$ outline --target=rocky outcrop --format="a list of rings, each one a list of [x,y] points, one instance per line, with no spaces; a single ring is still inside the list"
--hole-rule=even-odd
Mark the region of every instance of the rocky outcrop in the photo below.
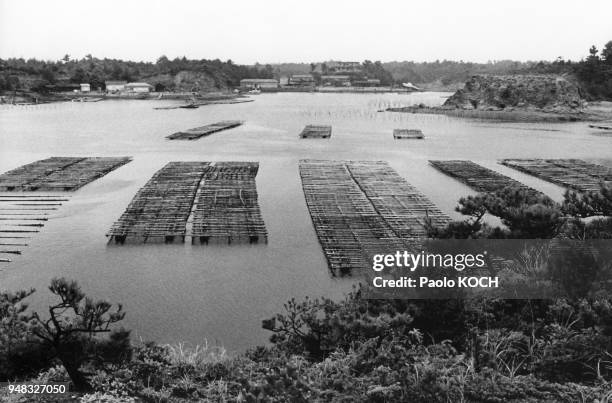
[[[452,109],[497,111],[528,110],[561,113],[574,113],[581,112],[586,105],[580,94],[578,86],[563,77],[555,75],[509,75],[505,76],[477,75],[470,78],[466,83],[464,88],[459,90],[444,103],[444,108]]]
[[[184,70],[179,72],[174,75],[170,74],[160,74],[142,79],[160,90],[165,91],[172,90],[170,91],[204,92],[222,90],[228,88],[227,77],[220,73],[215,73],[188,71]]]

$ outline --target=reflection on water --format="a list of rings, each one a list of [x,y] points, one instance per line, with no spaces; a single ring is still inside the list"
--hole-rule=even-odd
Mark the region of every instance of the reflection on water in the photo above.
[[[418,103],[434,106],[443,102],[444,93],[399,94],[336,94],[282,93],[255,96],[255,102],[231,105],[210,105],[197,109],[153,110],[166,101],[108,101],[96,103],[69,103],[25,107],[1,106],[0,111],[0,172],[48,156],[132,155],[134,161],[76,192],[14,262],[0,269],[0,288],[13,289],[35,286],[38,290],[33,305],[40,308],[47,297],[46,286],[54,275],[78,279],[87,293],[123,303],[128,314],[125,325],[138,337],[166,342],[187,341],[197,343],[203,340],[218,341],[233,351],[264,342],[268,334],[260,328],[261,320],[280,310],[289,297],[324,296],[339,298],[352,287],[351,281],[331,279],[305,204],[296,162],[303,158],[338,159],[383,159],[451,216],[458,197],[474,193],[465,186],[428,166],[427,159],[470,159],[512,177],[559,199],[563,189],[495,163],[498,158],[537,157],[583,158],[610,164],[612,137],[592,136],[584,123],[548,124],[495,124],[463,120],[442,116],[377,112],[382,109]],[[138,190],[156,170],[172,160],[240,160],[261,162],[257,183],[262,214],[270,237],[267,245],[214,246],[186,245],[107,245],[104,235]],[[168,141],[165,136],[176,131],[218,121],[235,119],[247,121],[244,126],[192,142]],[[304,124],[332,124],[332,137],[328,140],[302,140],[297,137]],[[393,128],[421,128],[427,139],[393,141]]]

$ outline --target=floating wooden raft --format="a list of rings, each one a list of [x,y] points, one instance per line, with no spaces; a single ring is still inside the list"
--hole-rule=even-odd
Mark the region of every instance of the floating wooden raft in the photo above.
[[[168,139],[175,140],[191,140],[198,139],[205,136],[221,131],[237,127],[243,124],[245,122],[236,120],[230,121],[222,121],[204,126],[194,128],[184,131],[180,131],[167,136]]]
[[[259,165],[257,162],[216,162],[210,166],[205,175],[195,201],[191,233],[193,244],[198,239],[200,243],[219,242],[233,243],[240,242],[247,242],[252,243],[267,242],[267,232],[259,209],[255,178],[257,174]]]
[[[580,191],[598,191],[602,182],[607,183],[612,182],[612,169],[599,165],[590,163],[577,159],[503,159],[500,164],[505,165],[553,183]]]
[[[34,162],[12,170],[0,175],[0,191],[73,191],[101,177],[132,160],[130,157],[92,157],[88,158],[78,157],[52,157],[47,159]]]
[[[479,192],[495,192],[503,189],[507,187],[515,187],[528,190],[532,194],[536,195],[541,193],[511,178],[484,167],[468,160],[429,160],[430,164],[444,173],[459,180],[473,189]]]
[[[186,234],[186,224],[191,212],[194,199],[201,180],[209,166],[209,162],[170,162],[155,174],[136,194],[124,212],[107,234],[109,240],[122,245],[127,240],[137,242],[161,242],[172,243],[177,236],[182,243]]]
[[[394,129],[393,133],[394,139],[422,139],[425,137],[420,129]]]
[[[425,221],[428,216],[434,225],[444,226],[451,220],[417,190],[400,177],[385,161],[335,161],[301,160],[299,166],[305,198],[318,238],[326,257],[332,275],[349,274],[355,270],[371,270],[372,255],[414,249],[426,235]]]
[[[162,242],[171,243],[178,239],[183,243],[186,236],[192,236],[192,244],[196,239],[203,243],[214,241],[221,241],[230,243],[247,241],[253,243],[267,240],[266,230],[258,207],[255,179],[258,169],[258,163],[248,162],[171,162],[155,174],[135,196],[123,214],[107,234],[110,240],[121,245],[127,241],[136,242]]]
[[[332,127],[328,125],[307,125],[300,134],[300,138],[330,138],[331,136]]]
[[[612,123],[609,123],[605,124],[589,124],[589,127],[603,130],[612,130]]]

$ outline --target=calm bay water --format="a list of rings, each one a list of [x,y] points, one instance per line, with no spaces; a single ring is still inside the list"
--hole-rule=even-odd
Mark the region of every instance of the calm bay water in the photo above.
[[[458,198],[475,192],[428,166],[428,159],[472,159],[559,199],[564,189],[496,164],[496,159],[528,157],[581,158],[612,166],[612,137],[598,136],[583,123],[545,124],[521,124],[469,121],[442,116],[376,112],[387,107],[423,103],[433,106],[442,103],[446,94],[436,93],[372,95],[286,93],[255,96],[255,102],[231,105],[212,105],[193,110],[157,110],[153,107],[172,105],[171,101],[107,101],[95,103],[69,103],[24,107],[0,106],[0,172],[49,156],[134,156],[134,161],[77,191],[30,241],[22,256],[15,256],[13,263],[0,265],[0,289],[38,288],[31,305],[40,310],[48,300],[47,285],[52,277],[63,276],[78,280],[88,295],[123,303],[128,314],[124,325],[138,338],[163,342],[217,342],[234,351],[265,342],[270,333],[261,329],[261,320],[281,311],[283,303],[292,297],[321,296],[339,298],[353,287],[351,280],[331,279],[305,204],[297,164],[301,158],[386,160],[404,177],[447,213],[457,217],[453,210]],[[180,245],[107,245],[105,234],[141,186],[168,161],[215,160],[260,161],[260,170],[257,179],[260,205],[270,238],[267,245],[204,246]],[[176,131],[227,119],[246,120],[244,126],[192,142],[168,141],[165,136]],[[299,140],[298,133],[308,123],[333,125],[331,140]],[[393,141],[393,128],[421,128],[426,136],[424,141]]]

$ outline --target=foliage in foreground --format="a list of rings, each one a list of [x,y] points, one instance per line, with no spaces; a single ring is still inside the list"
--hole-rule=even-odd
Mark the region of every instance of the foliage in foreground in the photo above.
[[[568,190],[564,195],[563,203],[558,203],[543,194],[534,193],[527,188],[511,186],[492,193],[482,193],[461,198],[455,210],[467,218],[462,221],[454,221],[442,229],[429,225],[429,236],[436,238],[479,239],[548,239],[557,238],[581,240],[590,239],[612,239],[612,186],[602,183],[599,190],[580,193]],[[491,226],[484,221],[486,215],[500,217],[503,227]]]
[[[131,349],[129,338],[129,331],[122,329],[111,329],[112,325],[122,320],[125,315],[120,304],[113,313],[111,304],[105,301],[95,301],[86,297],[76,282],[63,279],[52,279],[49,290],[60,300],[48,308],[48,317],[44,319],[36,312],[27,313],[27,305],[22,301],[35,291],[0,294],[0,361],[0,379],[13,379],[55,362],[61,363],[69,376],[75,390],[81,391],[91,389],[87,376],[87,371],[93,368],[103,368],[129,360]]]
[[[365,300],[358,289],[341,301],[321,300],[289,301],[284,312],[263,324],[274,333],[271,347],[258,347],[238,356],[228,356],[222,348],[207,346],[141,344],[133,347],[131,356],[102,365],[95,361],[84,362],[81,368],[91,389],[77,395],[82,401],[179,401],[296,402],[324,401],[345,402],[516,402],[605,401],[612,392],[612,299],[569,301],[509,301],[501,300],[461,301],[427,301]],[[39,374],[16,377],[3,375],[3,379],[26,379],[34,377],[41,381],[69,381],[71,377],[57,357],[50,357]],[[3,302],[3,316],[12,309],[15,298]],[[453,317],[461,318],[453,323],[440,323],[438,318]],[[20,344],[12,337],[12,346]],[[442,339],[450,334],[454,339]],[[2,336],[8,337],[3,327]]]
[[[263,327],[272,332],[271,346],[255,348],[242,355],[228,356],[223,349],[206,345],[197,347],[145,344],[130,346],[126,330],[111,331],[111,326],[124,318],[121,307],[112,312],[110,303],[87,299],[75,282],[53,279],[50,290],[60,301],[50,307],[48,320],[29,313],[24,301],[33,291],[0,295],[0,380],[71,381],[82,392],[77,395],[82,401],[156,401],[321,402],[607,402],[612,400],[612,299],[609,295],[584,298],[545,300],[461,299],[447,300],[366,300],[358,288],[341,301],[322,299],[289,300],[284,311],[263,322]],[[440,237],[493,237],[502,238],[565,237],[581,239],[611,237],[612,191],[603,185],[601,191],[577,194],[569,192],[562,204],[515,189],[462,199],[459,209],[469,217],[435,233]],[[504,228],[491,228],[480,221],[486,213],[501,217]],[[584,217],[599,217],[585,222]]]

